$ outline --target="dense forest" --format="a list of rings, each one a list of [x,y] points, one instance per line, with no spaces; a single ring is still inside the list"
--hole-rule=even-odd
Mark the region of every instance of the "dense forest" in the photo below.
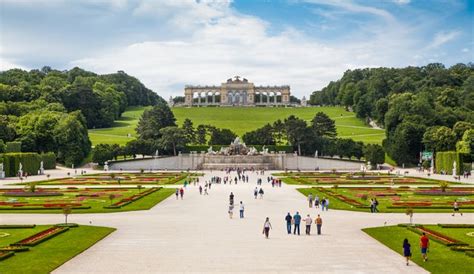
[[[384,147],[388,154],[399,164],[417,163],[420,151],[425,150],[455,150],[457,142],[462,141],[464,132],[473,128],[474,120],[474,64],[457,64],[448,68],[438,62],[420,67],[392,68],[370,68],[350,70],[346,71],[340,80],[332,82],[321,90],[313,92],[310,98],[310,105],[341,105],[354,111],[358,117],[374,121],[380,126],[386,129],[386,138],[384,142]]]
[[[52,69],[44,66],[41,70],[24,71],[18,68],[0,72],[0,139],[5,143],[11,141],[20,141],[22,151],[55,152],[59,160],[69,165],[73,163],[78,164],[89,153],[91,144],[87,134],[87,128],[94,128],[109,127],[125,110],[129,106],[144,105],[154,105],[165,102],[161,97],[146,87],[137,79],[121,71],[111,74],[101,75],[78,68],[62,71]]]

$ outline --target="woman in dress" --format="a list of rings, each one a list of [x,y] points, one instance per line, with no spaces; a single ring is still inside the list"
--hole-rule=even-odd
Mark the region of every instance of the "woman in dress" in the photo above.
[[[263,228],[263,234],[265,234],[265,236],[268,240],[269,234],[269,232],[272,227],[270,221],[269,222],[269,217],[266,217],[266,218]]]

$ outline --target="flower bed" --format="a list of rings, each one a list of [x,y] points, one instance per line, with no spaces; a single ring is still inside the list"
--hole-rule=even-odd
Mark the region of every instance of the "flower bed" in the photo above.
[[[414,194],[417,195],[437,196],[469,196],[474,195],[474,192],[462,191],[451,191],[453,190],[448,191],[434,190],[421,190],[419,191],[415,191]]]
[[[20,191],[13,191],[5,192],[4,191],[3,196],[10,197],[38,197],[57,196],[62,196],[63,194],[64,193],[56,192],[46,191],[26,192],[22,190]]]
[[[10,245],[34,246],[42,242],[58,235],[68,230],[70,228],[66,227],[59,227],[55,226],[50,228],[49,228],[17,242]]]
[[[453,245],[460,246],[465,246],[469,245],[465,243],[452,238],[441,233],[424,227],[422,226],[418,226],[414,227],[407,227],[409,230],[413,231],[418,234],[426,233],[427,236],[432,239],[445,245],[450,246],[455,246]]]
[[[0,251],[0,261],[4,260],[14,255],[14,252],[10,251]]]
[[[360,207],[366,206],[365,205],[358,201],[348,197],[341,194],[334,193],[331,191],[327,190],[323,188],[318,188],[318,191],[322,192],[328,195],[338,199],[350,205]]]
[[[21,252],[28,251],[29,249],[29,247],[19,245],[17,246],[8,246],[2,247],[1,246],[0,251],[4,251]]]
[[[152,193],[157,191],[162,188],[151,188],[138,194],[133,195],[129,197],[122,199],[115,203],[109,206],[104,206],[104,208],[109,209],[113,209],[120,208],[127,205],[144,197]]]

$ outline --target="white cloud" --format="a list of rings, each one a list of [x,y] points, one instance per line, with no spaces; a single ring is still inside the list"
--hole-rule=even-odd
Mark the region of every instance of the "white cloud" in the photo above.
[[[463,48],[461,51],[466,53],[470,51],[469,50],[468,48]]]
[[[457,38],[461,33],[461,31],[455,30],[451,31],[441,31],[435,34],[435,35],[431,43],[428,47],[429,48],[436,48],[444,44]]]
[[[395,4],[404,5],[408,4],[412,1],[410,0],[393,0],[393,2],[397,3]]]

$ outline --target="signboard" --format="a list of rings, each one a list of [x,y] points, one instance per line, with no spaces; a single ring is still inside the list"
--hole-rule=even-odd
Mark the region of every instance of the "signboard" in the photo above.
[[[420,153],[422,154],[421,157],[422,160],[432,160],[433,156],[433,152],[423,151],[425,152]]]

